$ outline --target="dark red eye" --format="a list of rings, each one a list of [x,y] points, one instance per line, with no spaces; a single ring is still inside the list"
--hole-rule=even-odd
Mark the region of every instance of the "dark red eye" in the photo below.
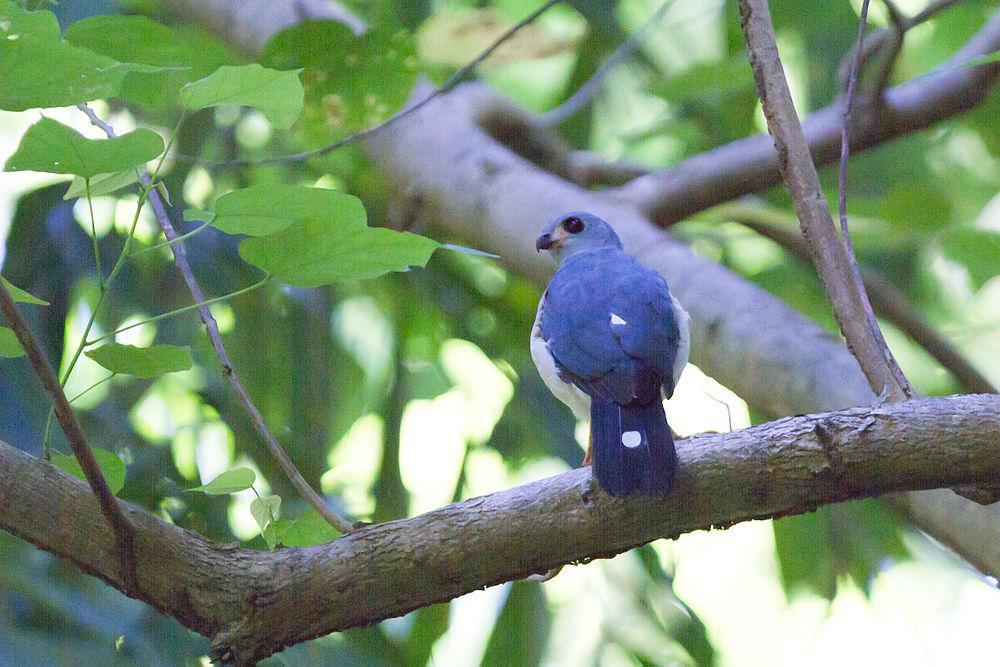
[[[567,232],[571,234],[577,234],[584,230],[584,222],[578,217],[572,216],[563,220],[562,225]]]

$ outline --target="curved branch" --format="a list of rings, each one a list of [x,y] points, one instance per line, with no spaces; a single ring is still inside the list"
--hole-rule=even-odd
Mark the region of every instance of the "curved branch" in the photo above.
[[[672,167],[640,178],[611,193],[632,203],[659,225],[667,226],[692,214],[723,202],[776,185],[781,181],[778,157],[769,134],[761,134],[733,142],[690,158]],[[995,13],[979,32],[937,71],[886,90],[877,112],[863,114],[852,128],[851,145],[854,151],[866,150],[893,139],[928,127],[944,119],[961,114],[982,102],[1000,77],[1000,62],[966,68],[963,64],[1000,49],[1000,15]],[[815,164],[822,165],[837,161],[840,149],[841,109],[839,101],[806,117],[802,124]]]
[[[213,659],[245,665],[290,645],[331,632],[370,623],[491,585],[545,571],[558,565],[608,557],[658,538],[669,538],[693,530],[728,526],[744,520],[802,513],[828,503],[898,491],[964,484],[1000,483],[1000,421],[1000,395],[924,399],[884,406],[789,418],[737,432],[697,436],[678,443],[680,466],[674,490],[666,500],[653,502],[639,496],[615,500],[593,485],[589,467],[456,504],[413,518],[363,528],[324,546],[261,552],[215,544],[135,508],[130,508],[139,554],[140,598],[213,640]],[[69,560],[121,590],[113,539],[87,486],[44,462],[0,442],[0,469],[11,471],[0,480],[0,527]],[[80,534],[79,524],[93,528]]]
[[[841,141],[840,204],[843,241],[839,238],[797,115],[779,55],[767,0],[740,0],[739,5],[749,58],[768,127],[778,153],[779,168],[793,200],[803,233],[809,242],[815,264],[841,330],[875,394],[885,393],[891,401],[903,400],[913,393],[886,345],[871,309],[851,248],[847,225],[846,202],[847,120],[854,91],[868,1],[864,2],[845,109]]]

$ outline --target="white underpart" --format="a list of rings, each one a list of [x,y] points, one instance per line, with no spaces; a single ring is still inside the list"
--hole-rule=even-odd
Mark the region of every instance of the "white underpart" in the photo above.
[[[628,323],[618,315],[612,312],[611,314],[610,321],[612,325],[625,325]]]
[[[679,337],[678,346],[672,370],[673,382],[675,388],[679,382],[681,374],[687,363],[690,349],[690,316],[671,293],[671,301],[679,331]]]
[[[639,446],[642,440],[640,432],[636,431],[627,431],[622,433],[621,437],[621,441],[624,446],[628,448],[634,448]]]
[[[539,323],[544,294],[538,308],[530,339],[530,350],[532,358],[543,381],[556,398],[569,407],[578,420],[589,420],[591,398],[573,384],[565,382],[559,377],[555,362],[541,334]]]

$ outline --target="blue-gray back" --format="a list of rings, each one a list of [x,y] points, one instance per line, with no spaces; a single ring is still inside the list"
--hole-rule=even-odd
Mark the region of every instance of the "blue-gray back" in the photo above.
[[[553,277],[546,291],[540,319],[540,329],[561,374],[589,394],[598,394],[621,404],[659,400],[661,384],[669,395],[675,386],[672,370],[679,339],[679,331],[666,283],[661,276],[618,249],[605,248],[576,254],[566,259]]]

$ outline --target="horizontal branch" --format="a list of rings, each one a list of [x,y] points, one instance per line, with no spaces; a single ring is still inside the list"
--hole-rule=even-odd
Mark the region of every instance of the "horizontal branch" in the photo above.
[[[131,506],[129,512],[136,531],[141,599],[213,640],[212,658],[240,664],[259,660],[284,647],[334,631],[365,625],[488,586],[546,571],[555,566],[614,555],[653,540],[754,519],[803,513],[823,504],[893,492],[969,484],[1000,484],[1000,395],[964,395],[788,418],[733,433],[696,436],[678,443],[679,470],[674,491],[664,500],[610,498],[593,485],[588,467],[453,505],[412,518],[363,528],[324,546],[262,552],[215,544]],[[0,479],[0,527],[73,562],[121,590],[113,538],[88,487],[47,463],[0,442],[0,468],[9,472]]]
[[[659,225],[666,226],[707,208],[743,195],[764,190],[781,182],[778,155],[769,134],[759,134],[701,153],[667,169],[641,177],[610,193],[633,204]],[[985,99],[1000,76],[1000,61],[970,68],[962,64],[1000,49],[1000,15],[998,11],[973,38],[937,71],[886,90],[882,99],[872,102],[859,112],[851,132],[851,146],[854,151],[866,150],[893,139],[926,128],[971,109]],[[837,102],[808,116],[801,122],[814,162],[820,166],[839,159],[842,106]]]

